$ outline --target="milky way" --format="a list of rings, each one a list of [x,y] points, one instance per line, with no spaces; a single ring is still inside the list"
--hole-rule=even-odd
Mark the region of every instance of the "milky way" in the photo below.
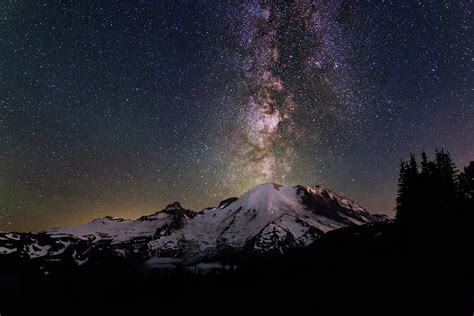
[[[292,3],[278,1],[250,2],[232,8],[231,22],[236,26],[234,30],[239,34],[241,69],[244,73],[248,92],[239,106],[240,114],[237,118],[240,122],[238,130],[233,133],[231,147],[234,147],[235,160],[230,164],[233,177],[232,186],[242,179],[248,187],[249,183],[276,182],[286,182],[285,178],[298,157],[293,143],[305,140],[305,133],[295,117],[298,112],[315,117],[320,112],[327,112],[331,110],[327,103],[317,100],[310,106],[314,108],[313,114],[303,108],[295,101],[294,92],[301,92],[303,87],[308,87],[316,97],[321,93],[321,86],[317,81],[326,83],[338,99],[340,84],[331,81],[331,76],[344,66],[345,51],[348,47],[348,39],[351,35],[342,36],[336,20],[341,17],[342,3],[335,2],[327,3],[312,1],[299,1]],[[287,81],[292,81],[296,91],[288,87]],[[344,107],[341,102],[337,107]],[[317,82],[312,86],[311,81]]]

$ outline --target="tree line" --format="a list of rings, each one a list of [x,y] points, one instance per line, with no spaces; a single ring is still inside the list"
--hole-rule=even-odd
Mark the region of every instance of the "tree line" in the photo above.
[[[428,225],[433,229],[460,226],[471,225],[474,213],[474,161],[472,161],[460,171],[454,162],[449,152],[443,149],[436,150],[434,159],[430,160],[426,152],[421,152],[421,160],[418,160],[415,154],[411,154],[409,160],[401,161],[396,206],[396,221],[408,230],[412,228],[418,230],[426,230]]]

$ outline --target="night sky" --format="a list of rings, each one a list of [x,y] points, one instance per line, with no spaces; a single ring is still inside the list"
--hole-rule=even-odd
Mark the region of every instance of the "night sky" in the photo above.
[[[36,230],[85,222],[106,215],[133,218],[156,211],[177,200],[185,207],[200,210],[231,196],[237,196],[260,183],[273,182],[295,185],[322,184],[357,201],[370,211],[393,215],[400,159],[425,149],[432,155],[435,148],[448,148],[459,167],[474,159],[473,61],[472,1],[266,1],[262,2],[240,1],[1,1],[0,21],[0,230]]]

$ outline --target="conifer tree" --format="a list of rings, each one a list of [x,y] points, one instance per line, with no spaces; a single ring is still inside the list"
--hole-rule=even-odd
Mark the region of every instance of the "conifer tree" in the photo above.
[[[417,191],[416,188],[418,179],[418,164],[415,155],[411,153],[409,162],[402,161],[400,167],[400,173],[398,186],[396,214],[396,218],[400,220],[401,218],[405,217],[405,215],[411,207],[414,199],[414,195]]]
[[[464,167],[463,171],[459,174],[459,190],[460,198],[468,203],[472,206],[474,206],[474,161],[471,161],[468,166]]]
[[[436,151],[436,156],[435,160],[437,169],[437,178],[438,189],[436,193],[440,195],[436,197],[438,198],[440,207],[446,207],[453,206],[456,198],[456,194],[458,181],[458,171],[456,166],[449,152],[442,149],[441,151]]]
[[[425,151],[423,151],[421,155],[422,159],[421,164],[420,162],[421,168],[421,173],[428,173],[429,171],[429,166],[428,159],[427,155]]]
[[[398,220],[402,220],[404,216],[405,212],[405,207],[407,203],[407,198],[408,176],[408,164],[404,161],[400,161],[400,167],[398,184],[398,188],[396,202],[396,217]]]

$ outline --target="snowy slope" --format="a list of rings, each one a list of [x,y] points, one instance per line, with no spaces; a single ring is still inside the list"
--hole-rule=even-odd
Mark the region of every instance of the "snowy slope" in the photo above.
[[[191,211],[183,209],[178,202],[169,205],[163,210],[152,215],[140,217],[136,220],[130,220],[108,216],[96,219],[89,223],[85,224],[61,228],[49,229],[47,233],[53,235],[71,235],[78,238],[96,241],[107,239],[112,240],[113,244],[124,242],[134,238],[147,237],[153,236],[156,233],[157,229],[170,224],[180,227],[193,217],[195,213]]]

